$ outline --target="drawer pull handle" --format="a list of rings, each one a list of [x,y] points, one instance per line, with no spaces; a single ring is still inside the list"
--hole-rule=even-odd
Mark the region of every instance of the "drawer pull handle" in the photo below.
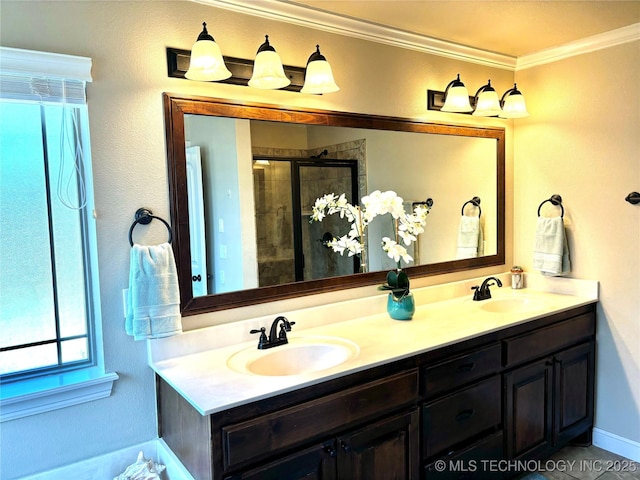
[[[471,363],[466,363],[459,366],[458,369],[459,372],[469,372],[473,370],[475,366],[475,362],[469,362]]]
[[[459,422],[467,420],[473,416],[476,410],[472,409],[468,409],[461,412],[454,418]]]
[[[347,443],[343,441],[341,441],[341,448],[342,448],[344,452],[348,453],[351,452],[351,446]]]

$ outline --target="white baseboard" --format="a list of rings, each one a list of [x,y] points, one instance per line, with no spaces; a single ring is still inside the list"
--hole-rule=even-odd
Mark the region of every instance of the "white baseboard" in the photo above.
[[[611,433],[594,427],[593,432],[592,442],[595,446],[637,462],[640,462],[640,443]]]
[[[21,480],[68,480],[72,478],[76,480],[96,480],[101,479],[110,480],[122,473],[127,466],[135,462],[140,451],[144,452],[145,458],[152,459],[157,463],[165,465],[166,469],[160,478],[164,480],[194,480],[193,478],[162,439],[156,439],[69,465],[26,477]]]

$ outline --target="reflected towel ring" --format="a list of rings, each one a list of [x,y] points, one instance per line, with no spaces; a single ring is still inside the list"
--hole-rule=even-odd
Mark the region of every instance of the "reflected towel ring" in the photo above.
[[[464,211],[465,207],[467,204],[471,204],[476,207],[477,207],[479,211],[478,218],[480,218],[482,213],[480,205],[481,201],[480,197],[474,196],[472,199],[464,203],[461,210],[461,215],[464,216]]]
[[[541,208],[544,203],[549,202],[553,205],[555,206],[559,206],[561,209],[561,216],[563,219],[564,215],[564,208],[562,204],[562,198],[561,196],[557,194],[553,194],[550,198],[545,200],[539,205],[538,210],[538,217],[540,216]]]
[[[135,220],[132,224],[129,230],[129,241],[131,246],[135,245],[134,244],[132,236],[133,230],[137,224],[141,224],[146,225],[150,223],[152,219],[156,219],[160,221],[167,227],[168,231],[168,243],[172,243],[172,231],[171,227],[165,220],[160,217],[152,215],[152,211],[145,208],[141,208],[136,211],[135,216]]]

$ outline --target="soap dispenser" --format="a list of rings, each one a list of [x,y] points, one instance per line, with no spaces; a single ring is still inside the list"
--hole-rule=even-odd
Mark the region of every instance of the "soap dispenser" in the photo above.
[[[512,289],[523,289],[523,271],[522,267],[516,265],[511,268]]]

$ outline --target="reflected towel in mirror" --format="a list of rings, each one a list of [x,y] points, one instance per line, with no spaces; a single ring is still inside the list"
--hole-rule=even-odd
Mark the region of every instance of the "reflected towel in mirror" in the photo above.
[[[133,336],[135,340],[159,338],[174,335],[182,332],[179,289],[175,261],[171,245],[167,242],[156,246],[145,246],[134,244],[130,254],[130,264],[129,287],[125,328],[127,334]]]
[[[483,249],[484,239],[479,217],[475,216],[474,217],[462,215],[459,226],[457,241],[457,259],[471,258],[475,258],[483,255]]]

